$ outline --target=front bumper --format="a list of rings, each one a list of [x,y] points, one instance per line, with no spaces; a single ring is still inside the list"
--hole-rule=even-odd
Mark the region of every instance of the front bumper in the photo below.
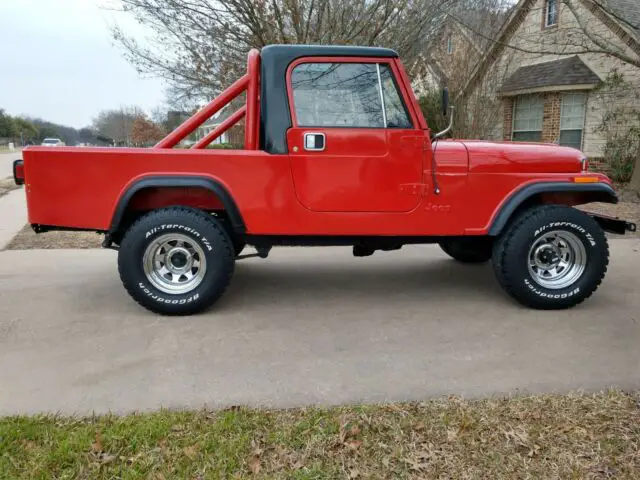
[[[619,218],[605,215],[592,213],[588,212],[600,225],[604,231],[611,233],[623,235],[628,232],[636,232],[636,223],[628,222]]]

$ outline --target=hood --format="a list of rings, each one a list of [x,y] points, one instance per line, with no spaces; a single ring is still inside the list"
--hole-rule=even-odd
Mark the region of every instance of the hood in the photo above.
[[[469,173],[578,173],[583,171],[585,165],[586,157],[582,152],[573,148],[550,144],[541,144],[514,142],[501,142],[469,141],[461,141],[467,149],[469,156]]]

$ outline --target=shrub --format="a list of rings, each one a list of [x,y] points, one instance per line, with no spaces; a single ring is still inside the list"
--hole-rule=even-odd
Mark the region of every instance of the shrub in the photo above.
[[[614,70],[603,83],[599,93],[602,104],[602,119],[596,130],[602,132],[605,140],[605,145],[603,151],[604,157],[608,163],[610,176],[615,182],[626,183],[631,179],[635,165],[640,157],[640,109],[634,107],[640,98],[640,88],[636,85],[625,80],[623,75]]]

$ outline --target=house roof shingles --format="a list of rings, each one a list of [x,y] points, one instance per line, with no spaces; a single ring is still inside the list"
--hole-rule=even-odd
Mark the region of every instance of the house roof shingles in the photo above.
[[[640,2],[637,0],[605,0],[607,1],[602,3],[605,11],[609,11],[615,17],[619,20],[621,24],[629,28],[634,31],[636,35],[640,35]]]
[[[522,67],[515,71],[503,84],[498,91],[503,94],[549,87],[556,87],[581,85],[590,86],[599,84],[601,80],[589,67],[584,64],[578,55],[550,62],[536,64]]]

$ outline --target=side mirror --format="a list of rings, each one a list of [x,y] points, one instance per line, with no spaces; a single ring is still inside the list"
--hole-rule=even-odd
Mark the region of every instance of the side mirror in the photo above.
[[[450,113],[448,126],[442,131],[432,135],[432,140],[443,137],[445,135],[452,129],[454,117],[453,112],[454,108],[453,106],[449,107],[449,92],[447,87],[444,87],[442,94],[442,112],[445,117]]]
[[[442,93],[442,110],[443,116],[447,116],[449,109],[449,91],[447,87],[444,87]]]

